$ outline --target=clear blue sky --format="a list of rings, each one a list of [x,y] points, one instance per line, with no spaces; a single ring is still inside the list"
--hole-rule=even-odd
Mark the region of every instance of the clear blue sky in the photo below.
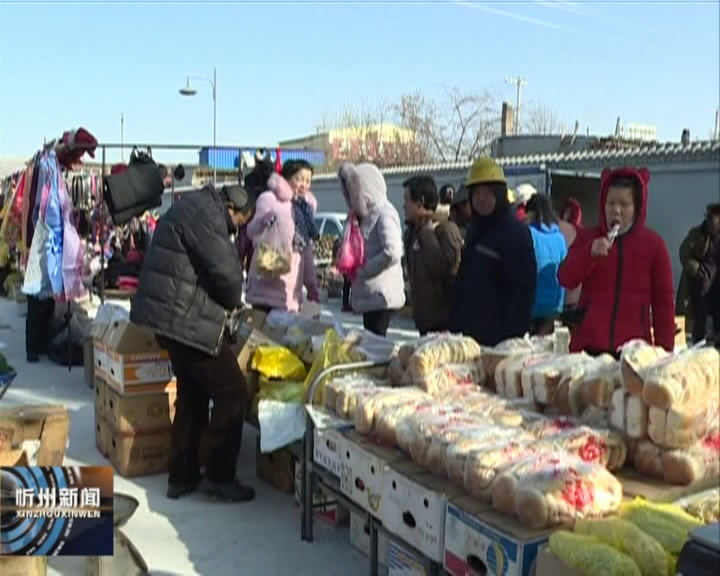
[[[690,128],[693,137],[709,137],[720,96],[720,1],[634,2],[595,1],[413,2],[181,2],[49,2],[0,0],[0,155],[31,155],[44,141],[71,127],[85,126],[102,141],[120,141],[120,113],[125,115],[125,141],[210,144],[212,137],[212,104],[209,85],[198,82],[195,98],[182,98],[177,92],[188,74],[211,76],[214,64],[218,70],[218,144],[270,144],[313,131],[325,113],[332,115],[348,104],[380,101],[417,89],[440,97],[446,86],[470,91],[488,89],[514,103],[514,88],[505,85],[506,75],[526,76],[525,101],[547,104],[572,125],[577,118],[583,128],[602,135],[613,131],[616,119],[658,125],[660,139],[678,140],[683,127]]]

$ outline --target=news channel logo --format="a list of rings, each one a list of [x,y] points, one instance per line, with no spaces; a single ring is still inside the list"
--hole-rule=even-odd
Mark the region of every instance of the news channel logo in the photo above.
[[[4,467],[0,468],[0,555],[17,556],[107,556],[113,554],[113,469],[109,467]]]

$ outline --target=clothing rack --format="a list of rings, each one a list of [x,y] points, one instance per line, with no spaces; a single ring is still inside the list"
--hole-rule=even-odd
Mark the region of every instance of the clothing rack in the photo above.
[[[202,149],[216,149],[236,148],[240,151],[248,146],[213,146],[193,144],[158,144],[97,142],[93,145],[78,143],[72,146],[72,150],[81,151],[100,150],[101,167],[100,172],[100,193],[98,209],[99,217],[98,236],[103,242],[100,258],[99,287],[99,294],[101,305],[105,303],[105,266],[106,262],[104,246],[104,238],[106,229],[105,222],[107,215],[105,203],[102,198],[103,179],[108,175],[107,151],[112,150],[117,150],[122,152],[126,149],[133,149],[181,151],[196,151]],[[30,162],[34,162],[40,155],[54,148],[56,152],[71,148],[64,144],[61,137],[44,144],[43,148],[32,157]],[[68,370],[72,370],[71,346],[71,327],[72,315],[71,302],[68,301],[64,318],[68,332]],[[172,191],[175,191],[173,177],[172,182]],[[262,146],[258,146],[254,148],[268,148]]]

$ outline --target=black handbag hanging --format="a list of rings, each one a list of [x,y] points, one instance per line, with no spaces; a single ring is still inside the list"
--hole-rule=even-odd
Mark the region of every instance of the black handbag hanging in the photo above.
[[[103,180],[103,198],[107,204],[109,213],[116,225],[120,225],[126,223],[136,216],[141,216],[144,212],[161,206],[164,187],[163,180],[159,168],[152,157],[150,148],[145,152],[138,151],[135,147],[131,154],[127,171],[107,176]]]

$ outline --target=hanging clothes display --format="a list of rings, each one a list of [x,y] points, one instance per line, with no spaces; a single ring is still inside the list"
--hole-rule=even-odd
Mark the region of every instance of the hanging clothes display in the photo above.
[[[17,183],[12,191],[4,209],[5,214],[0,229],[0,239],[6,243],[9,248],[19,248],[22,238],[22,206],[26,188],[26,173],[22,172]]]
[[[27,222],[27,228],[33,227],[23,292],[29,295],[41,298],[53,297],[60,300],[80,298],[86,294],[82,281],[83,247],[76,230],[72,223],[72,207],[55,150],[50,150],[37,159],[33,168],[32,181],[36,182],[37,188],[26,195],[27,211],[31,215]]]

